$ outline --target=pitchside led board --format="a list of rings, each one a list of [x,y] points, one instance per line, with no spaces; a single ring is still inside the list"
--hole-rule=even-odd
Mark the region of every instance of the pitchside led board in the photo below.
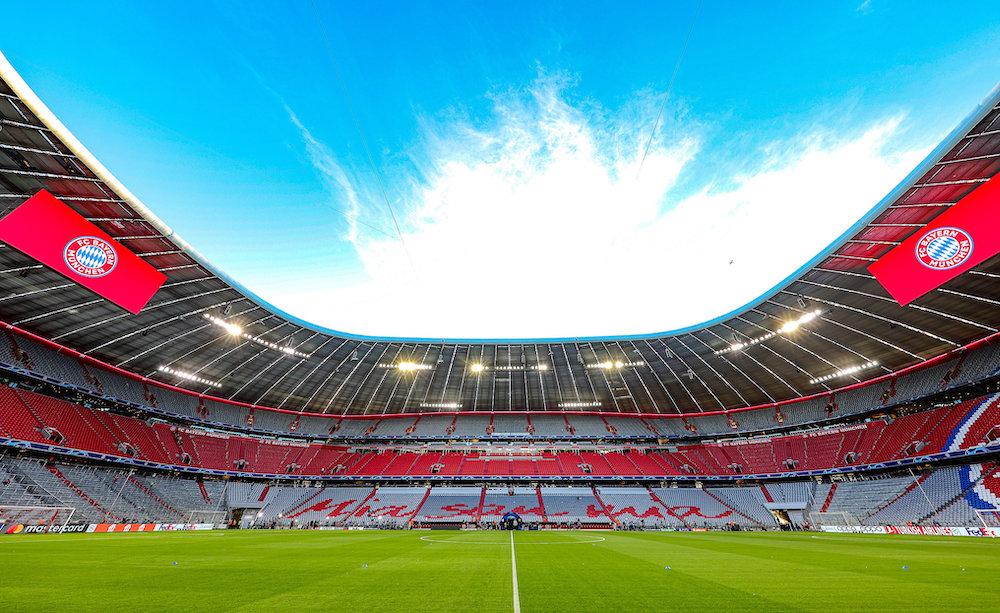
[[[45,190],[41,190],[0,220],[0,239],[15,248],[128,311],[138,314],[164,282],[167,277]]]
[[[1000,252],[1000,175],[996,175],[955,204],[924,227],[867,268],[899,304],[906,305]]]

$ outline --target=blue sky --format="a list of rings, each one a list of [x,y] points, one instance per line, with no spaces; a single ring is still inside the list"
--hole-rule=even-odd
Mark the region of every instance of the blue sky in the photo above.
[[[28,3],[4,9],[11,22],[40,24],[6,32],[1,49],[45,102],[116,176],[211,261],[270,302],[311,322],[354,333],[442,337],[538,337],[643,333],[697,324],[748,302],[804,263],[878,201],[1000,81],[1000,11],[995,2],[966,2],[958,12],[930,2],[648,3],[533,2],[331,3],[47,3],[44,15]]]

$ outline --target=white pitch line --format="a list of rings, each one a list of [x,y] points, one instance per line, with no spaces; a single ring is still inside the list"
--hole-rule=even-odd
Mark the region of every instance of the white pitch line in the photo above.
[[[471,541],[454,539],[454,538],[438,540],[430,536],[422,536],[418,538],[422,541],[432,543],[449,544],[472,545],[503,546],[505,543],[498,541]],[[597,537],[589,540],[557,541],[537,541],[522,543],[522,546],[549,545],[590,544],[606,541],[606,537]]]
[[[514,613],[520,613],[520,604],[517,573],[515,548],[514,541],[513,531],[510,531],[510,538],[511,553],[512,575],[513,599],[513,609]]]

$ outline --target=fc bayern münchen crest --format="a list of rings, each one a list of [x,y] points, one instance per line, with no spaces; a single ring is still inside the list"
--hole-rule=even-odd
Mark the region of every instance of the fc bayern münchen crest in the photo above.
[[[108,241],[92,236],[83,236],[71,240],[64,249],[63,257],[66,264],[73,272],[87,278],[97,278],[102,277],[112,272],[118,263],[118,256],[114,248]]]
[[[974,246],[971,236],[963,230],[955,227],[942,227],[926,232],[918,241],[915,250],[916,259],[923,265],[936,270],[946,270],[959,266],[967,261],[971,255]]]

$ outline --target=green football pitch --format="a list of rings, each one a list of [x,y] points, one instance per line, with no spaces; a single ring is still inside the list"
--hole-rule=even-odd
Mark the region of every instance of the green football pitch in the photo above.
[[[194,533],[27,535],[0,537],[0,611],[246,611],[250,610],[399,611],[596,611],[869,610],[1000,610],[1000,542],[986,539],[939,537],[766,533],[465,532],[422,531],[221,531]]]

